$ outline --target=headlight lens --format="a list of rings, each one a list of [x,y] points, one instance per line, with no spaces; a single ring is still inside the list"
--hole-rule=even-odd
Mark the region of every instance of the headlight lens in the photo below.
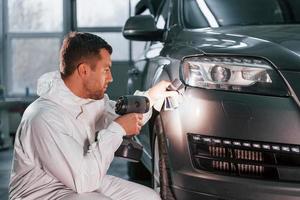
[[[198,56],[196,57],[188,57],[183,60],[182,69],[182,74],[183,80],[187,85],[209,89],[217,89],[235,91],[253,93],[262,93],[268,95],[288,96],[288,91],[282,79],[269,63],[263,59],[259,58],[249,58],[225,56]]]

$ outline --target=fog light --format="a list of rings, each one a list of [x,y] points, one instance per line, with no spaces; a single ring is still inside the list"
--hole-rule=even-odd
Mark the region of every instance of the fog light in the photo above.
[[[213,139],[213,142],[216,143],[220,144],[221,142],[221,140],[219,139]]]
[[[227,145],[230,145],[231,143],[232,142],[228,140],[224,140],[223,143]]]
[[[291,150],[294,152],[299,153],[300,151],[298,147],[293,147]]]
[[[270,145],[264,144],[261,146],[265,149],[270,150]]]
[[[235,141],[232,143],[236,146],[241,146],[241,143],[237,141]]]
[[[276,145],[277,146],[272,146],[272,149],[275,150],[279,151],[280,149],[280,147]]]
[[[252,146],[251,145],[250,143],[245,142],[244,141],[243,146],[248,147]]]
[[[285,146],[284,147],[283,145],[282,150],[288,152],[290,151],[290,148]]]

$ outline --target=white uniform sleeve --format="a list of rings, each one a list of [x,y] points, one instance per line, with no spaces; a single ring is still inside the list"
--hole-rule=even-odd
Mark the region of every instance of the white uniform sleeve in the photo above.
[[[83,146],[74,139],[66,129],[63,123],[57,120],[49,120],[49,118],[45,119],[41,116],[39,118],[31,121],[30,126],[24,126],[28,128],[22,131],[29,131],[33,136],[33,144],[38,158],[41,165],[45,171],[68,187],[78,193],[91,192],[97,189],[101,186],[102,179],[106,172],[114,156],[114,153],[121,143],[124,130],[118,124],[113,122],[105,129],[100,132],[102,136],[100,140],[90,145],[88,150],[84,150]]]

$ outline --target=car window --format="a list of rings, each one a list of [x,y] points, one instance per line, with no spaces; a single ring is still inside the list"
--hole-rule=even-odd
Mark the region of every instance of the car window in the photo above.
[[[197,2],[195,1],[185,1],[184,10],[184,19],[185,23],[189,25],[189,28],[197,28],[208,27],[209,25],[202,12],[200,12],[194,8],[198,8]]]
[[[300,0],[225,0],[185,0],[184,3],[184,20],[186,27],[191,28],[200,28],[204,26],[206,21],[208,26],[216,27],[221,26],[244,25],[261,25],[278,24],[299,23],[300,13]]]

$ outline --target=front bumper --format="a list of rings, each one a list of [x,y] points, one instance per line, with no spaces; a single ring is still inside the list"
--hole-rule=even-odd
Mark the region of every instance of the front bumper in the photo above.
[[[186,186],[182,187],[175,185],[173,187],[177,199],[184,200],[184,199],[191,200],[236,200],[294,200],[299,199],[300,195],[300,184],[283,183],[263,181],[258,181],[250,179],[239,178],[235,178],[223,176],[218,176],[210,174],[201,174],[197,173],[180,171],[174,174],[174,185],[178,182]]]
[[[187,133],[199,134],[214,137],[229,138],[239,140],[259,141],[271,143],[277,143],[295,145],[300,145],[300,112],[299,108],[292,98],[243,94],[228,92],[198,89],[196,88],[187,88],[184,95],[184,101],[177,110],[171,111],[166,111],[161,113],[165,133],[168,140],[168,154],[172,171],[171,172],[174,190],[178,199],[253,199],[299,199],[300,195],[300,180],[292,180],[294,182],[262,180],[238,177],[227,175],[196,169],[192,162]],[[295,167],[300,169],[300,165]]]

